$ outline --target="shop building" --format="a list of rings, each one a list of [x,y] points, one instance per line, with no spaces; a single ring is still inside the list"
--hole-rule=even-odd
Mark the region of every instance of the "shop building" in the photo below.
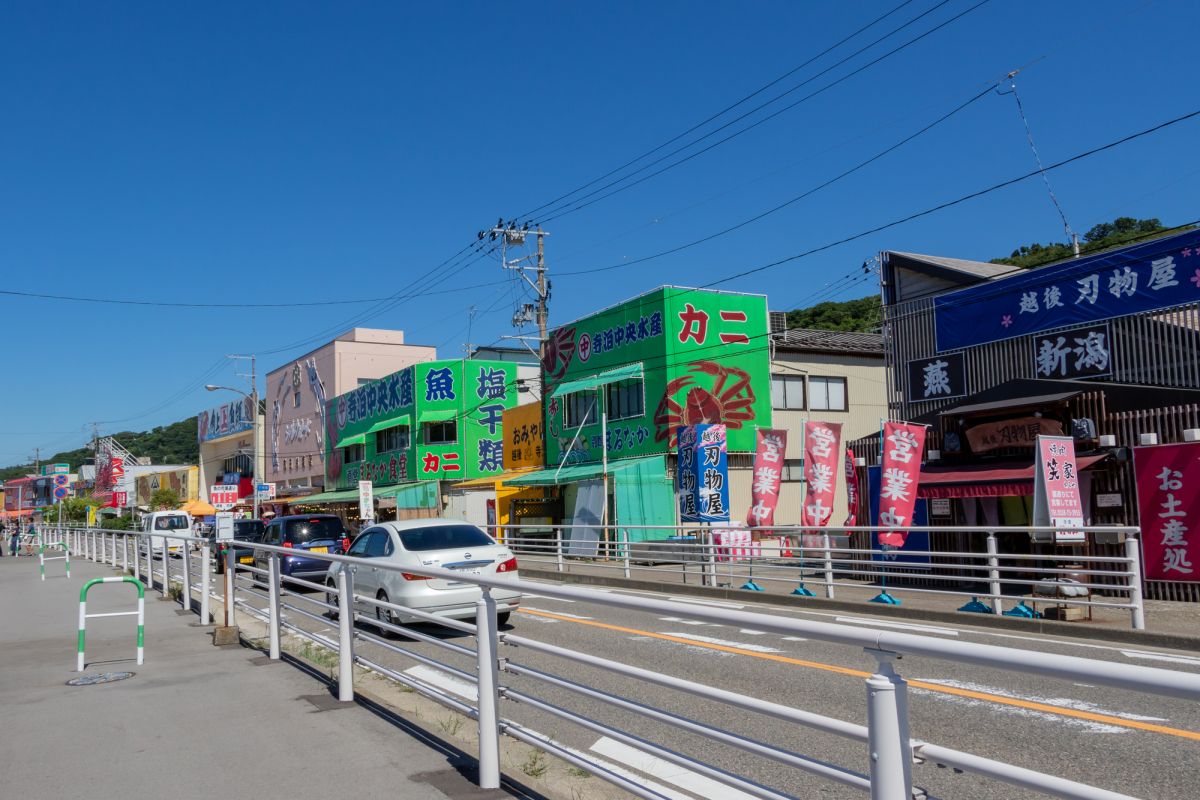
[[[890,417],[930,425],[918,496],[928,499],[932,525],[1028,525],[1032,510],[1034,445],[1037,434],[1070,435],[1075,441],[1087,524],[1139,524],[1131,450],[1148,433],[1164,444],[1183,441],[1184,431],[1200,425],[1200,231],[1187,231],[1029,270],[964,260],[895,252],[881,253]],[[1184,581],[1146,581],[1148,598],[1200,600],[1200,584]],[[1011,552],[1056,552],[1053,543],[1007,533],[1000,549]],[[980,549],[983,543],[964,535],[939,534],[929,543],[934,550]],[[1119,555],[1121,543],[1116,536],[1094,538],[1079,555]]]
[[[435,347],[405,344],[403,331],[361,328],[354,328],[309,353],[279,366],[267,375],[265,401],[268,445],[265,480],[275,484],[277,497],[284,498],[321,491],[324,487],[326,441],[326,408],[330,399],[416,363],[433,360],[436,356]]]
[[[248,508],[253,505],[253,480],[256,474],[262,476],[265,463],[263,445],[263,415],[261,407],[256,410],[250,398],[240,398],[202,412],[198,416],[199,463],[198,468],[201,496],[206,502],[210,501],[209,490],[212,485],[238,485],[239,503]],[[257,474],[254,459],[257,453]],[[132,491],[137,487],[131,486],[128,490]]]

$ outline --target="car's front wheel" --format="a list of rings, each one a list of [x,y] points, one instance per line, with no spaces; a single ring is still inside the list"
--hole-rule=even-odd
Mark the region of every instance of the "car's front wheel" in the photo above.
[[[503,627],[508,625],[511,616],[511,612],[502,612],[497,614],[497,621],[498,627]]]
[[[337,619],[339,615],[338,609],[338,596],[333,578],[326,578],[326,585],[328,590],[325,596],[325,602],[333,608],[327,609],[327,616],[331,619]]]

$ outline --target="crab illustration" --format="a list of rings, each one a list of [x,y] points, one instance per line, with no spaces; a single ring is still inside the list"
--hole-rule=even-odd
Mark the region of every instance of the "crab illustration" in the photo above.
[[[755,417],[753,406],[756,399],[748,373],[735,367],[725,366],[713,361],[699,361],[688,365],[688,374],[675,378],[668,383],[654,416],[655,442],[667,441],[669,447],[675,447],[677,428],[685,425],[723,423],[729,428],[737,429]],[[699,385],[702,376],[712,376],[712,390]],[[690,385],[682,403],[672,398],[676,393]]]

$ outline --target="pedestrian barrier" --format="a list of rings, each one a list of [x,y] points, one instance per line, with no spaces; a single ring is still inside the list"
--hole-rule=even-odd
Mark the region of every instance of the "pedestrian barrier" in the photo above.
[[[137,629],[137,650],[136,663],[141,666],[144,662],[144,626],[145,586],[139,581],[129,576],[92,579],[86,582],[80,592],[79,618],[77,648],[77,671],[82,672],[85,667],[85,636],[86,622],[88,618],[124,616],[136,615],[138,620]],[[129,583],[135,586],[138,596],[137,611],[86,614],[87,595],[93,586],[105,583]]]
[[[248,542],[241,545],[267,558],[268,569],[230,562],[224,579],[239,586],[231,604],[241,613],[262,621],[267,627],[270,659],[280,659],[282,631],[336,654],[338,698],[354,700],[355,665],[382,676],[477,721],[480,787],[500,786],[499,738],[503,734],[558,757],[643,799],[666,800],[672,795],[502,714],[502,703],[515,710],[523,706],[642,751],[652,757],[716,781],[732,794],[779,800],[794,796],[764,784],[760,778],[713,766],[712,747],[729,747],[803,773],[868,793],[873,800],[910,800],[927,794],[914,786],[916,765],[928,763],[1054,797],[1078,800],[1129,800],[1127,795],[921,740],[910,732],[908,683],[898,669],[903,656],[1072,682],[1195,701],[1200,700],[1200,675],[1186,672],[793,617],[764,614],[501,576],[472,575],[430,566],[414,567],[332,554],[305,554],[341,567],[335,580],[309,581],[280,574],[280,560],[295,553],[281,547]],[[651,670],[614,660],[611,653],[571,649],[498,629],[495,589],[717,625],[856,648],[871,666],[845,673],[865,677],[865,725],[681,677],[667,666]],[[355,590],[355,569],[399,572],[479,586],[474,622],[447,619]],[[708,722],[631,699],[632,688],[609,691],[583,677],[588,669],[602,671],[607,678],[678,692],[770,721],[759,729],[772,732],[785,722],[780,743],[755,739]],[[796,727],[854,741],[859,747],[846,750],[842,760],[858,760],[859,766],[834,764],[790,749],[807,737],[794,735]],[[605,722],[595,712],[596,702],[666,727],[670,738],[661,743]],[[385,651],[433,668],[469,685],[470,693],[456,692],[381,661]],[[475,638],[475,647],[394,623],[392,612],[430,621]],[[537,696],[538,687],[558,689],[583,700],[580,711]],[[711,743],[692,756],[682,751],[686,733]],[[448,655],[436,657],[413,649],[410,640],[429,644]],[[190,584],[203,595],[213,591],[206,577]],[[471,659],[472,670],[447,663],[454,657]],[[522,654],[554,657],[535,667]],[[548,671],[560,660],[570,664],[564,675]],[[179,535],[180,542],[206,543],[203,539]],[[785,772],[777,781],[794,782],[793,773]],[[925,776],[942,773],[924,766]],[[124,534],[140,542],[142,533]]]
[[[39,546],[39,568],[41,580],[45,582],[45,561],[64,560],[66,577],[70,579],[70,549],[65,541],[56,541],[54,542],[44,543]],[[47,547],[56,547],[62,550],[65,555],[46,557],[45,552]]]

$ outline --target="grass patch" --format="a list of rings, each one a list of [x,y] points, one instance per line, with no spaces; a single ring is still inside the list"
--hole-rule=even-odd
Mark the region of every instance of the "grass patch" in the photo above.
[[[339,662],[338,654],[324,647],[316,646],[311,642],[306,640],[300,649],[299,654],[301,658],[311,661],[321,666],[331,669]]]
[[[572,765],[567,768],[567,773],[573,777],[582,778],[587,778],[591,777],[591,774],[588,770]]]
[[[450,736],[455,736],[461,728],[464,723],[463,718],[457,714],[451,713],[437,723],[442,732]]]
[[[538,748],[532,748],[524,762],[520,766],[521,771],[528,776],[536,778],[540,778],[547,772],[549,767],[546,760],[544,751]]]

